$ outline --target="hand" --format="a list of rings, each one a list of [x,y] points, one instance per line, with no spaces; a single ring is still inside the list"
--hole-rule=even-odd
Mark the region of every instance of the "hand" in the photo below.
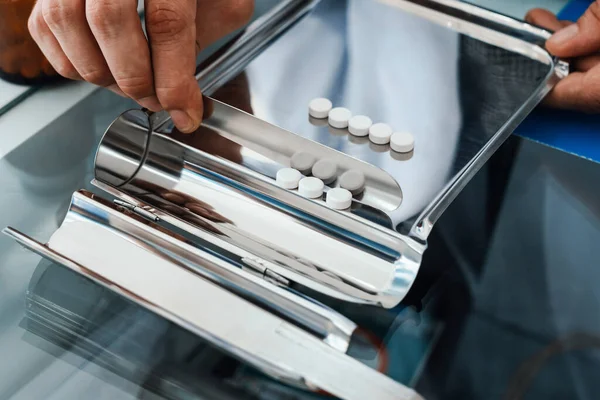
[[[531,10],[526,17],[526,21],[557,32],[546,42],[546,47],[551,54],[566,59],[571,59],[571,74],[558,83],[546,99],[546,104],[556,107],[595,113],[600,112],[600,0],[596,0],[576,23],[558,20],[555,15],[546,10],[540,9]]]
[[[145,0],[145,22],[148,40],[144,34],[137,12],[137,0],[38,0],[29,19],[29,29],[32,36],[56,71],[67,78],[80,79],[108,88],[121,95],[134,99],[142,106],[154,111],[164,109],[169,112],[176,127],[183,132],[193,132],[200,124],[203,113],[202,97],[194,77],[197,53],[216,40],[242,26],[249,20],[253,11],[253,0]]]
[[[191,133],[183,134],[176,129],[171,132],[170,137],[187,145],[205,152],[212,155],[217,156],[241,165],[243,158],[241,152],[241,146],[237,143],[202,125],[199,129]],[[246,74],[243,72],[224,85],[214,93],[213,98],[253,115],[249,84]],[[209,98],[204,98],[204,119],[210,118],[213,112],[213,101]]]

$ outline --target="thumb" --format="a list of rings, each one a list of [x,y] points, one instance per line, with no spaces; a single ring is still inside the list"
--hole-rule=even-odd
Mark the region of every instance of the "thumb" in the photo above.
[[[559,57],[563,57],[568,58],[588,55],[597,52],[600,48],[600,0],[595,0],[586,11],[582,17],[575,23],[565,27],[558,31],[546,42],[546,46],[549,52]]]

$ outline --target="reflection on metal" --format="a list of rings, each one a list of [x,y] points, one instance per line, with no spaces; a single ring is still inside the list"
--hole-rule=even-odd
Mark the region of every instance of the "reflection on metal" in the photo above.
[[[46,246],[10,228],[3,231],[32,251],[79,273],[95,282],[112,290],[161,316],[214,343],[228,353],[277,379],[293,384],[326,391],[338,397],[348,399],[414,399],[420,398],[416,393],[322,342],[318,338],[228,291],[208,281],[201,279],[182,262],[176,260],[144,243],[131,244],[132,237],[127,234],[115,235],[99,223],[92,222],[96,218],[106,218],[106,215],[87,214],[90,210],[83,209],[75,211],[78,195],[72,204],[72,213]],[[139,228],[144,225],[133,222]],[[79,245],[72,246],[75,239]]]
[[[277,281],[276,274],[265,268],[252,270],[244,267],[248,264],[247,259],[235,259],[231,257],[227,260],[209,253],[188,243],[183,237],[154,224],[155,219],[146,220],[146,214],[141,217],[145,219],[136,218],[136,212],[130,213],[131,208],[127,207],[120,211],[111,204],[84,191],[74,193],[69,211],[63,223],[49,242],[50,248],[68,256],[76,250],[78,255],[77,262],[85,267],[101,261],[102,265],[126,262],[135,265],[142,263],[127,253],[114,250],[104,253],[100,249],[113,249],[111,242],[118,238],[126,237],[132,248],[137,247],[159,254],[208,281],[225,288],[272,312],[283,316],[296,323],[342,352],[346,351],[351,335],[355,328],[355,324],[333,311],[318,303],[305,299],[270,282]],[[87,249],[82,246],[86,237],[94,241]],[[231,312],[243,313],[243,308],[231,310]],[[242,315],[235,317],[231,314],[231,318],[241,319]],[[117,200],[116,205],[125,203]],[[93,231],[98,235],[95,241]],[[108,242],[102,241],[104,237],[108,238]]]
[[[361,217],[361,206],[349,212],[338,212],[327,207],[323,201],[309,200],[293,192],[278,187],[272,179],[225,158],[213,155],[193,147],[194,137],[185,144],[167,135],[153,132],[149,140],[139,138],[134,141],[148,143],[146,148],[136,148],[143,154],[134,154],[134,147],[115,148],[114,144],[122,134],[119,127],[134,125],[137,115],[136,111],[124,113],[116,124],[108,129],[99,147],[96,161],[97,181],[115,186],[117,198],[122,193],[154,208],[154,214],[161,210],[171,214],[171,218],[159,217],[192,236],[200,229],[205,231],[205,239],[219,248],[259,258],[272,271],[293,282],[344,300],[393,307],[406,295],[417,273],[422,245]],[[392,178],[381,170],[329,149],[323,149],[322,153],[335,158],[341,167],[360,168],[371,181],[368,185],[372,196],[382,192],[381,199],[393,198],[397,185],[385,185]],[[221,130],[231,126],[229,135],[234,136],[242,127],[251,128],[255,118],[231,107],[215,102],[213,115],[205,124],[216,118]],[[311,141],[286,132],[261,121],[260,130],[268,140],[256,146],[276,146],[294,135],[293,147],[278,151],[286,155]],[[130,164],[121,162],[129,158],[137,159],[146,156],[135,176],[116,186]],[[146,136],[142,128],[128,131],[129,136]],[[207,131],[201,130],[194,134],[202,141]],[[261,135],[245,136],[237,145]],[[315,144],[310,151],[315,152],[323,146]],[[226,145],[226,150],[231,153],[233,145]],[[281,141],[275,139],[279,134]]]
[[[453,0],[376,0],[383,3],[417,15],[428,20],[484,42],[527,57],[533,60],[552,66],[558,59],[553,58],[543,47],[544,41],[550,37],[550,33],[544,29],[507,17],[498,14],[467,3]]]
[[[441,214],[520,122],[566,72],[569,66],[547,54],[542,45],[549,34],[541,29],[460,2],[444,0],[380,0],[395,7],[464,34],[499,57],[525,69],[526,85],[507,72],[506,86],[518,86],[520,96],[505,96],[512,102],[483,136],[482,143],[452,170],[432,167],[444,188],[433,194],[423,191],[424,203],[417,203],[402,181],[428,155],[421,152],[422,140],[411,154],[385,156],[386,161],[393,160],[393,168],[380,169],[376,161],[369,164],[290,132],[220,102],[207,100],[212,113],[194,135],[183,135],[173,130],[168,114],[131,110],[124,113],[109,127],[96,153],[94,185],[116,199],[112,203],[83,191],[75,193],[65,221],[45,246],[10,228],[4,232],[32,250],[100,284],[184,328],[277,379],[310,388],[319,388],[345,399],[418,399],[418,395],[344,354],[356,324],[307,295],[314,292],[348,302],[393,308],[406,296],[417,275],[429,233]],[[310,200],[275,185],[274,174],[298,149],[335,160],[340,172],[359,168],[367,178],[366,190],[348,211],[329,209],[322,200]],[[211,94],[241,72],[249,62],[320,2],[293,0],[280,3],[275,9],[250,27],[232,46],[197,76],[203,92]],[[382,165],[387,146],[370,149]],[[418,210],[398,221],[394,215],[409,206]],[[349,137],[348,146],[370,146],[367,140]],[[480,79],[473,90],[486,91],[485,80]],[[317,128],[327,132],[328,127],[311,120]],[[393,230],[394,224],[402,224],[402,234]],[[329,133],[340,140],[344,131]]]
[[[548,66],[545,76],[531,91],[529,96],[486,143],[480,150],[430,203],[420,214],[411,231],[411,235],[422,241],[427,239],[435,223],[460,192],[523,120],[550,91],[556,83],[568,75],[570,64],[549,54],[544,45],[551,33],[543,29],[515,19],[463,2],[451,0],[376,0],[411,13],[480,41],[505,50],[511,54],[518,54]]]
[[[281,165],[289,165],[292,155],[300,150],[311,154],[320,159],[328,159],[336,163],[339,175],[350,169],[362,171],[366,178],[366,186],[361,202],[365,204],[387,212],[393,211],[400,206],[402,198],[402,191],[397,181],[386,172],[377,167],[361,161],[321,144],[272,125],[253,116],[217,101],[213,101],[214,113],[203,122],[203,126],[232,141],[234,145],[249,149],[262,156]],[[259,170],[256,166],[254,170],[268,176],[265,170]],[[250,164],[254,166],[260,165],[258,161]],[[348,134],[343,129],[344,135]]]

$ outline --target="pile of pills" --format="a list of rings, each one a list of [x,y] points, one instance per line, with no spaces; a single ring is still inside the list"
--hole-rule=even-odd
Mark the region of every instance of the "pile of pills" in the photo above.
[[[408,132],[394,132],[392,128],[387,124],[383,123],[375,123],[367,116],[361,115],[353,116],[351,111],[347,108],[339,107],[333,108],[333,104],[330,100],[323,98],[315,98],[309,104],[309,113],[311,117],[319,119],[328,118],[328,123],[333,127],[339,129],[348,129],[349,133],[355,136],[362,137],[368,136],[370,141],[379,145],[385,145],[389,144],[391,149],[396,152],[403,153],[408,153],[414,150],[414,138],[412,134]]]
[[[334,161],[327,159],[320,159],[307,152],[299,151],[290,158],[290,168],[281,168],[276,175],[276,182],[278,186],[290,190],[297,189],[299,194],[310,199],[317,199],[322,198],[326,185],[330,185],[338,181],[339,187],[328,189],[326,196],[326,204],[333,209],[344,210],[351,206],[353,197],[359,195],[364,191],[366,179],[363,173],[358,170],[348,170],[338,177],[338,167]]]

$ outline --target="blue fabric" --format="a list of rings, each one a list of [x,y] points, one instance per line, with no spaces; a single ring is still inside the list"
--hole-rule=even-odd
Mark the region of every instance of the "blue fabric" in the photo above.
[[[600,115],[591,115],[569,111],[552,110],[540,107],[531,114],[516,131],[518,135],[549,146],[600,163]],[[559,19],[575,20],[584,13],[590,4],[591,0],[572,0],[559,14]]]

